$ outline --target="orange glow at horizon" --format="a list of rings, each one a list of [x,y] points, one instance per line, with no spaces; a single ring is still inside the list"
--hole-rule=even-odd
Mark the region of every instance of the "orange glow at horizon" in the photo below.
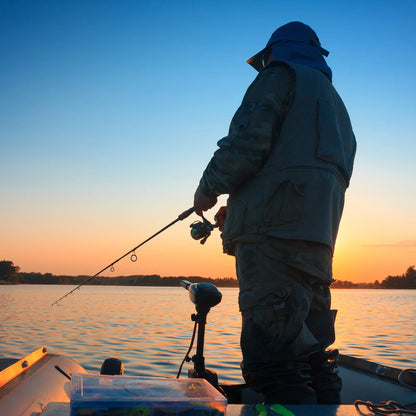
[[[211,236],[204,246],[186,236],[186,238],[173,242],[160,240],[143,247],[136,251],[137,261],[131,263],[129,255],[115,265],[115,270],[112,274],[109,270],[101,274],[106,276],[133,275],[143,275],[154,274],[162,276],[199,276],[216,278],[229,277],[236,278],[234,257],[223,254],[219,236]],[[130,247],[117,242],[94,244],[90,241],[55,244],[51,242],[44,242],[36,249],[29,244],[25,247],[20,247],[19,257],[9,258],[24,272],[33,272],[50,273],[58,275],[93,275],[135,246],[134,242]],[[400,275],[406,272],[407,268],[415,264],[415,247],[401,247],[354,245],[340,244],[335,251],[333,267],[333,279],[355,282],[373,282],[377,280],[381,281],[389,275]],[[9,259],[8,253],[3,250],[3,257]]]
[[[0,242],[2,259],[11,260],[25,272],[51,273],[57,275],[93,275],[169,223],[172,219],[170,214],[161,218],[160,214],[155,218],[156,214],[144,212],[131,219],[127,217],[122,219],[122,223],[110,223],[97,216],[89,215],[77,221],[74,216],[68,216],[67,222],[51,218],[43,218],[29,228],[12,221],[5,224],[5,231],[9,238],[5,241]],[[396,244],[409,239],[408,226],[393,224],[371,215],[369,204],[364,203],[365,195],[360,194],[358,203],[356,198],[347,201],[335,250],[333,273],[334,279],[355,282],[367,282],[382,281],[389,275],[400,275],[405,273],[408,267],[416,264],[416,241],[411,241],[407,244]],[[204,246],[191,238],[189,225],[198,218],[194,215],[176,224],[137,250],[138,261],[132,264],[128,256],[115,265],[115,272],[105,271],[102,276],[136,275],[187,276],[197,276],[217,278],[236,277],[234,257],[222,253],[222,244],[218,230],[214,230]],[[208,213],[207,218],[212,220],[215,209]],[[377,227],[382,222],[384,227]]]

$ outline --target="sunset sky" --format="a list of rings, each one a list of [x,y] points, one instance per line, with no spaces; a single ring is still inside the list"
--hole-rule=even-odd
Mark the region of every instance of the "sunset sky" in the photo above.
[[[193,204],[193,193],[219,139],[227,134],[229,123],[256,71],[244,62],[264,47],[272,32],[281,25],[295,20],[308,24],[317,32],[323,47],[331,52],[327,60],[334,73],[333,82],[349,110],[358,145],[355,167],[341,225],[334,258],[334,277],[340,280],[371,282],[404,273],[409,266],[416,264],[416,135],[416,29],[416,4],[415,0],[290,1],[230,1],[57,0],[0,2],[0,132],[1,152],[0,175],[0,259],[11,260],[25,272],[92,275],[166,225]],[[234,258],[222,254],[219,232],[215,230],[204,246],[191,239],[189,225],[198,218],[195,214],[176,224],[137,251],[138,261],[133,263],[126,259],[115,266],[114,275],[150,274],[219,277],[235,277]],[[206,214],[212,221],[216,207]]]

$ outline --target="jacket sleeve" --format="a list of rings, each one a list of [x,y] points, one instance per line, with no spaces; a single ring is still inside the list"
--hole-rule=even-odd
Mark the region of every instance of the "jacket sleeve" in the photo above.
[[[218,142],[218,148],[206,168],[200,181],[200,189],[207,196],[231,193],[261,170],[269,155],[273,144],[288,109],[293,90],[294,80],[294,73],[287,65],[280,63],[262,71],[248,88],[241,105],[235,114],[231,122],[228,135]]]

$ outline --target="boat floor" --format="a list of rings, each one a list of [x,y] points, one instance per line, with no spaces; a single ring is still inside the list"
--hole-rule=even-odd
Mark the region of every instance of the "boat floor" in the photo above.
[[[297,416],[357,416],[357,411],[354,405],[295,405],[286,405],[285,407],[295,414]],[[40,416],[70,416],[70,407],[69,403],[49,403],[41,413]],[[258,416],[253,405],[231,405],[227,405],[226,416]],[[269,414],[275,414],[270,412],[269,412]]]
[[[400,370],[382,366],[363,360],[349,358],[349,362],[341,363],[339,368],[343,383],[343,389],[341,393],[341,405],[284,405],[297,416],[350,416],[359,414],[353,403],[357,400],[369,401],[375,404],[392,400],[416,410],[416,390],[404,386],[397,382],[397,374]],[[49,353],[18,377],[26,382],[20,387],[20,393],[37,405],[36,409],[32,406],[32,402],[24,404],[26,409],[21,416],[70,416],[69,393],[64,387],[69,384],[67,375],[76,372],[86,372],[81,366],[67,357]],[[229,401],[226,416],[257,416],[253,403],[258,403],[263,401],[257,397],[250,397],[251,392],[247,389],[242,389],[240,401]],[[19,386],[20,381],[16,377],[3,388],[2,394],[7,396],[3,401],[0,393],[1,405],[6,406],[6,401],[13,402],[12,394],[20,394],[13,389]],[[53,385],[59,392],[50,392],[50,385],[45,387],[42,383],[48,383],[54,376],[56,380]],[[7,367],[7,363],[11,364],[17,360],[2,358],[0,363]],[[408,382],[415,386],[415,373],[411,373]],[[7,415],[0,410],[1,416]],[[377,371],[370,371],[373,366]],[[40,375],[35,381],[35,374]],[[390,374],[393,379],[386,378]],[[46,397],[46,390],[50,396]],[[7,416],[16,416],[9,413]],[[273,416],[273,411],[268,413]],[[383,371],[379,371],[380,367]]]

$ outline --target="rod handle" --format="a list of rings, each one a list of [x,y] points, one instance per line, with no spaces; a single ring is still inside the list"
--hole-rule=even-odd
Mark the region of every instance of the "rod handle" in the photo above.
[[[182,220],[186,218],[194,212],[194,207],[192,207],[182,213],[178,216],[178,220]]]

